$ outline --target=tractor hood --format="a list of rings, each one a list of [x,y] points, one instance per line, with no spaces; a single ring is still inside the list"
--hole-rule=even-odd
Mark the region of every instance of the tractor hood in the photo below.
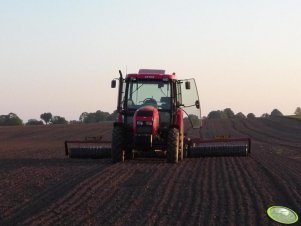
[[[154,136],[157,134],[159,126],[159,113],[157,108],[153,106],[149,105],[138,108],[136,111],[133,118],[133,126],[134,134],[141,133],[149,133],[153,135]]]

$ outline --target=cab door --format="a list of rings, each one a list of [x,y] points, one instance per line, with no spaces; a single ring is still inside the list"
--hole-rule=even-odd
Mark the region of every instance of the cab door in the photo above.
[[[201,112],[199,98],[197,87],[194,79],[188,79],[184,80],[180,80],[179,82],[178,91],[178,101],[179,101],[178,105],[183,109],[186,114],[186,118],[188,118],[193,128],[200,128],[201,126]],[[184,119],[185,121],[185,116]]]

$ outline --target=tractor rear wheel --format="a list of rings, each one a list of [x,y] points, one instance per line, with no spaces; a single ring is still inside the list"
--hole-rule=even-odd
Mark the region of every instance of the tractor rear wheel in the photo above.
[[[182,130],[179,135],[179,144],[178,159],[179,161],[183,161],[184,157],[184,137],[183,130]]]
[[[178,162],[179,148],[179,133],[178,129],[174,128],[171,128],[168,134],[167,147],[167,162],[172,163],[176,163]]]
[[[132,149],[126,149],[125,152],[125,159],[128,160],[133,160],[134,159],[134,155]]]
[[[124,162],[124,154],[125,154],[123,149],[124,145],[124,129],[121,127],[114,127],[112,135],[112,147],[111,151],[112,161],[114,163],[120,162]]]

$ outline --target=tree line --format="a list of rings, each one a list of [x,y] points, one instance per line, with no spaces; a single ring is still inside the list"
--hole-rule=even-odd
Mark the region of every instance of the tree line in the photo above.
[[[255,114],[251,113],[249,113],[246,115],[245,116],[242,112],[234,113],[231,108],[227,108],[223,110],[219,110],[211,111],[206,118],[211,119],[217,119],[236,118],[243,118],[241,119],[250,118],[254,118],[256,117]],[[273,109],[269,115],[269,113],[265,113],[260,116],[260,117],[264,118],[276,116],[283,116],[283,114],[277,109]],[[301,115],[301,108],[299,107],[297,107],[294,113],[296,114],[294,115]]]
[[[55,115],[54,117],[50,112],[41,113],[40,118],[41,120],[34,119],[30,119],[25,123],[14,113],[10,113],[7,115],[0,115],[0,126],[23,125],[32,125],[65,124],[92,123],[97,123],[105,121],[115,121],[117,117],[117,113],[116,109],[113,113],[105,112],[101,111],[100,109],[95,112],[84,112],[80,115],[78,120],[67,121],[64,117]],[[223,110],[216,110],[212,111],[206,116],[203,118],[214,119],[239,118],[245,119],[246,118],[256,118],[255,114],[251,113],[244,115],[242,112],[234,113],[231,108],[227,108]],[[278,109],[274,109],[270,114],[266,113],[262,114],[260,117],[264,118],[278,116],[284,116]],[[297,107],[294,113],[296,115],[301,116],[301,107]]]
[[[89,112],[83,112],[80,116],[78,121],[76,120],[67,121],[64,117],[56,115],[53,116],[52,113],[48,112],[42,113],[40,116],[40,120],[36,119],[30,119],[25,123],[23,123],[23,120],[19,118],[17,114],[13,113],[9,113],[8,115],[0,115],[0,126],[26,125],[38,125],[59,124],[69,124],[90,123],[96,123],[106,121],[113,121],[116,119],[117,115],[117,111],[112,112],[114,113],[105,112],[98,110],[95,112],[87,113]]]

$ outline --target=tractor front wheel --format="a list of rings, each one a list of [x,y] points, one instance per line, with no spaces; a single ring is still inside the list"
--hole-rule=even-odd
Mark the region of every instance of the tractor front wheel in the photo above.
[[[124,150],[124,129],[121,127],[114,127],[112,135],[112,147],[111,151],[112,161],[114,163],[120,162],[124,162],[124,156],[125,154],[123,148]]]
[[[172,163],[176,163],[178,162],[179,150],[179,133],[178,129],[174,128],[171,128],[168,134],[167,147],[167,162]]]

